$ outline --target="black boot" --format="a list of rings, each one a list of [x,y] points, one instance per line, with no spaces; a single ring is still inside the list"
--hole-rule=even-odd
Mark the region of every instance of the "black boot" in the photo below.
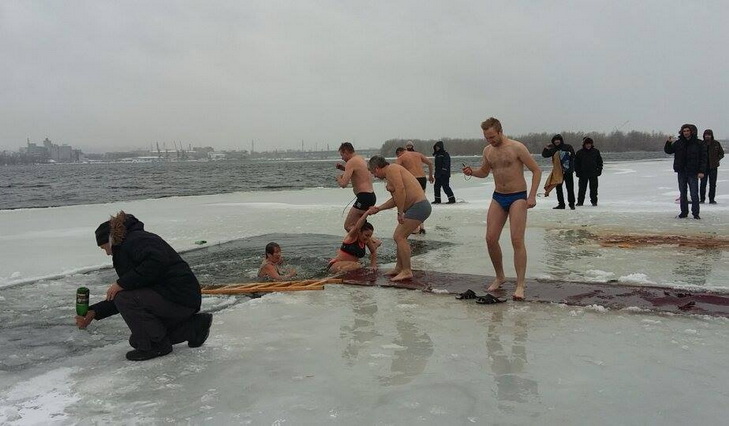
[[[441,204],[441,201],[439,197],[437,197],[437,199],[436,197],[432,203],[433,204]]]
[[[456,203],[456,201],[454,197],[449,197],[447,203],[450,204]]]
[[[209,313],[198,313],[193,316],[195,323],[195,338],[188,340],[188,346],[191,348],[196,348],[201,346],[205,342],[209,335],[211,325],[213,316]]]
[[[554,209],[565,209],[565,205],[558,205],[554,207],[552,208]]]
[[[126,358],[131,361],[144,361],[152,359],[157,357],[164,356],[172,352],[172,345],[159,348],[153,348],[150,350],[143,350],[135,349],[126,353]]]

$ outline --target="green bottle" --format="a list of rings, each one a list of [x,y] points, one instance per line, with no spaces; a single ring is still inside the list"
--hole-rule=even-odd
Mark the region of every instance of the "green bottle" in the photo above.
[[[84,287],[77,288],[76,297],[76,312],[78,316],[84,316],[88,313],[89,309],[89,296],[90,292],[88,288]]]

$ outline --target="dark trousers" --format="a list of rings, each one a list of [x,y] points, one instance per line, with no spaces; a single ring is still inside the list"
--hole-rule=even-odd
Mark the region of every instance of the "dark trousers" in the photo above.
[[[450,176],[445,176],[443,177],[436,177],[434,183],[434,195],[435,201],[440,202],[441,198],[441,187],[450,201],[452,200],[455,201],[454,195],[452,190],[449,185]]]
[[[578,204],[583,204],[585,197],[588,184],[589,182],[590,198],[591,204],[596,205],[598,201],[598,176],[592,176],[588,177],[578,177],[578,195],[577,200]]]
[[[707,180],[709,185],[709,201],[712,202],[715,200],[716,186],[718,171],[717,167],[709,170],[700,181],[700,201],[703,202],[706,200],[706,194]]]
[[[574,206],[575,202],[574,186],[573,173],[566,173],[563,177],[563,183],[556,186],[556,190],[558,202],[559,206],[565,206],[563,190],[563,186],[566,187],[567,192],[568,200],[570,207]]]
[[[693,216],[698,216],[700,210],[698,177],[696,173],[678,172],[678,181],[680,196],[680,207],[682,216],[688,216],[688,200],[687,193],[690,192],[691,198],[691,212]]]
[[[131,332],[129,340],[130,345],[136,349],[148,351],[154,349],[167,348],[173,344],[182,343],[194,337],[195,328],[192,319],[196,309],[180,305],[169,301],[153,290],[146,288],[133,290],[124,290],[117,293],[113,301]]]

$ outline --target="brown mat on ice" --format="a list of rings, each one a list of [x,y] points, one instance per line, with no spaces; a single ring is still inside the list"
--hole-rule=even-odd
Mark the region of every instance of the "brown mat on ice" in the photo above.
[[[577,306],[599,305],[611,309],[634,307],[653,311],[696,314],[729,317],[729,294],[688,291],[664,287],[650,287],[629,285],[614,283],[598,283],[570,282],[527,279],[526,301],[533,302],[558,303]],[[492,281],[493,277],[466,274],[444,273],[432,271],[414,271],[414,279],[401,282],[393,282],[379,271],[375,272],[362,270],[349,273],[342,277],[345,284],[391,287],[421,290],[425,292],[459,294],[471,289],[479,296],[486,294],[486,285]],[[514,288],[513,278],[504,284],[502,290],[492,294],[511,303],[524,303],[510,301]],[[463,300],[458,303],[475,303],[474,300]]]

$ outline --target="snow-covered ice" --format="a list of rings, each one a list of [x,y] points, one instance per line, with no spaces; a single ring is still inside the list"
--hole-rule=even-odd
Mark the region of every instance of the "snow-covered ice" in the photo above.
[[[35,329],[22,328],[22,318],[2,326],[4,347],[23,347],[25,352],[7,354],[9,369],[0,372],[0,424],[180,424],[721,424],[726,416],[726,358],[729,353],[728,319],[651,313],[637,309],[609,310],[599,306],[581,308],[530,303],[484,306],[456,300],[447,295],[390,289],[330,286],[324,291],[280,293],[236,305],[231,297],[205,297],[203,309],[215,311],[212,335],[204,346],[195,350],[179,344],[170,356],[142,363],[124,361],[125,339],[111,340],[125,329],[120,317],[94,323],[86,332],[74,329],[72,299],[56,321]],[[37,294],[38,301],[29,304],[27,316],[44,309],[43,296],[70,294],[89,276],[76,274],[108,265],[108,260],[94,244],[93,228],[121,208],[136,215],[179,250],[193,249],[199,239],[211,244],[268,233],[314,233],[341,235],[342,210],[352,196],[351,190],[311,189],[302,191],[258,192],[173,198],[54,208],[0,211],[0,307],[11,304],[10,287]],[[528,276],[594,282],[624,282],[728,291],[729,264],[726,250],[667,246],[626,249],[599,246],[593,235],[604,233],[729,236],[729,182],[720,175],[716,205],[702,205],[702,221],[675,219],[677,190],[670,160],[608,163],[600,180],[600,206],[555,211],[556,197],[539,198],[537,207],[529,212],[527,243],[529,258]],[[484,244],[485,213],[493,187],[492,179],[465,179],[454,174],[452,182],[459,204],[435,206],[424,238],[456,243],[414,258],[415,268],[492,275]],[[378,235],[389,236],[394,228],[394,216],[384,212],[372,218]],[[513,276],[507,231],[502,237],[507,275]],[[65,341],[72,350],[42,344],[52,335]],[[387,195],[381,182],[375,188],[381,200]],[[43,360],[27,365],[24,358]]]

